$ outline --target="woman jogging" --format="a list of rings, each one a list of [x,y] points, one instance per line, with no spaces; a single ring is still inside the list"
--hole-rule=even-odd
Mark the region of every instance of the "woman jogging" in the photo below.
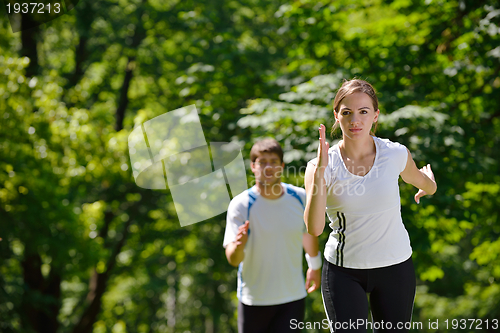
[[[356,79],[345,82],[337,93],[333,106],[336,122],[332,130],[338,127],[342,129],[342,141],[330,148],[325,139],[325,125],[319,127],[319,140],[318,157],[308,163],[305,179],[307,198],[304,216],[308,232],[315,236],[321,235],[325,226],[325,212],[327,213],[332,230],[324,251],[325,259],[322,275],[322,294],[331,332],[366,332],[369,327],[375,332],[408,332],[411,324],[411,318],[416,284],[409,236],[402,222],[398,181],[400,175],[405,182],[413,185],[419,189],[414,200],[419,203],[420,198],[428,194],[434,194],[437,188],[430,165],[418,170],[408,149],[401,144],[373,136],[371,131],[379,116],[378,102],[374,89],[368,82]],[[371,308],[372,322],[368,323],[368,301]]]

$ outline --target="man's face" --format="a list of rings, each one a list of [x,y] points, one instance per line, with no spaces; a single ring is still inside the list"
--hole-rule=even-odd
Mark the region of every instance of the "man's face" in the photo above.
[[[251,163],[251,169],[255,176],[256,182],[266,186],[273,185],[281,182],[281,175],[284,167],[284,163],[280,161],[279,156],[275,153],[268,153],[264,152],[259,154],[255,161]]]

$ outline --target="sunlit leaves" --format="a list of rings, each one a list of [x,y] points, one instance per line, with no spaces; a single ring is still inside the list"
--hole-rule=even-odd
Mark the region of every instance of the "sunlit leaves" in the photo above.
[[[142,191],[134,184],[127,156],[127,136],[131,129],[158,115],[189,104],[197,105],[207,141],[232,141],[242,143],[244,157],[255,140],[269,135],[277,138],[285,148],[285,161],[297,171],[284,176],[300,186],[305,163],[316,154],[318,124],[332,125],[331,99],[342,81],[356,76],[371,81],[379,93],[381,114],[378,135],[406,144],[419,167],[430,162],[437,178],[439,192],[417,204],[413,202],[414,187],[400,184],[403,219],[412,239],[417,275],[428,288],[419,288],[414,318],[499,317],[499,269],[498,175],[500,119],[498,111],[499,75],[499,7],[494,1],[356,1],[352,0],[271,2],[255,0],[222,2],[176,1],[81,1],[74,11],[46,25],[39,39],[40,76],[26,78],[22,72],[30,60],[16,57],[22,41],[3,20],[0,25],[0,154],[0,213],[1,283],[12,301],[0,302],[0,323],[9,322],[19,332],[19,300],[24,290],[20,262],[27,250],[41,253],[43,276],[59,270],[63,273],[61,323],[64,330],[72,326],[83,310],[80,300],[85,298],[92,269],[105,273],[113,247],[126,234],[124,246],[117,254],[117,264],[94,331],[119,331],[132,326],[141,332],[175,330],[230,332],[235,326],[234,298],[237,272],[226,263],[222,247],[224,215],[191,227],[180,228],[169,192]],[[133,70],[122,132],[114,131],[115,117],[126,69]],[[308,313],[318,321],[323,320],[322,303],[317,294],[308,297]]]

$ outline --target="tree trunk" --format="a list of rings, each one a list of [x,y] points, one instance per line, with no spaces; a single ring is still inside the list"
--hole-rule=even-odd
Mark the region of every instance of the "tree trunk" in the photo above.
[[[21,308],[23,314],[22,319],[22,326],[33,331],[41,333],[56,333],[59,323],[57,318],[60,308],[61,288],[60,290],[61,277],[54,266],[46,279],[44,278],[41,271],[42,261],[40,255],[36,254],[27,254],[21,264],[23,269],[23,275],[25,286]]]
[[[25,290],[24,290],[21,308],[22,310],[22,325],[24,328],[31,329],[37,332],[40,330],[40,318],[37,306],[33,300],[40,291],[42,287],[43,277],[41,270],[41,257],[37,254],[32,254],[30,255],[25,255],[25,257],[21,264],[22,265]]]
[[[75,86],[82,77],[84,73],[83,68],[83,63],[86,58],[86,47],[88,39],[88,38],[84,36],[80,36],[79,43],[76,49],[75,54],[75,69],[73,74],[69,82],[69,86]]]
[[[120,93],[118,106],[116,112],[116,119],[115,130],[120,131],[123,127],[123,123],[125,116],[126,109],[129,103],[128,92],[133,75],[133,71],[136,67],[136,61],[135,63],[136,55],[128,56],[128,61],[126,67],[124,81]],[[133,36],[131,45],[131,49],[135,51],[140,45],[143,40],[146,36],[146,32],[142,24],[138,24]],[[137,13],[138,22],[141,22],[144,11],[143,7],[139,6]],[[146,0],[142,0],[142,5],[146,4]]]
[[[26,77],[33,77],[39,73],[38,55],[37,48],[37,42],[39,31],[39,27],[27,28],[34,25],[35,23],[30,15],[23,15],[21,19],[21,40],[22,46],[20,52],[20,56],[24,57],[25,56],[29,58],[30,62],[26,70]]]

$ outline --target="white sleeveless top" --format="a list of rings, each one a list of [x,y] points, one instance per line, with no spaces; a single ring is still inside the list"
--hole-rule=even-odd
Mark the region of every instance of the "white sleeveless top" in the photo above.
[[[400,144],[384,139],[373,137],[376,148],[376,155],[373,166],[365,176],[354,175],[348,171],[342,159],[338,144],[330,148],[328,154],[328,165],[324,175],[328,192],[326,212],[329,219],[332,230],[325,248],[324,257],[331,263],[342,267],[363,269],[383,267],[400,263],[408,259],[412,253],[409,236],[402,222],[400,198],[398,182],[400,173],[405,169],[408,155],[406,147]],[[316,165],[316,158],[309,162]]]

